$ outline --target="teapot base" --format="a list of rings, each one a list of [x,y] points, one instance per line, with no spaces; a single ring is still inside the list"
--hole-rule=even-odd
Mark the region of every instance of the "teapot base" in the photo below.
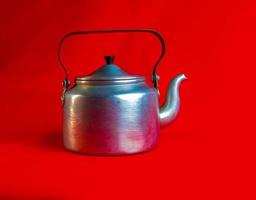
[[[71,138],[69,137],[65,139],[65,134],[64,137],[64,146],[66,150],[76,153],[81,154],[91,155],[98,156],[115,156],[130,155],[137,154],[149,151],[153,149],[157,146],[159,140],[159,136],[158,132],[151,132],[151,135],[147,134],[131,135],[127,136],[127,135],[117,137],[109,138],[105,140],[76,140],[79,139],[75,137]]]
[[[156,148],[157,144],[155,144],[155,145],[147,149],[139,150],[141,151],[131,152],[97,152],[83,151],[67,148],[69,147],[64,147],[64,149],[70,152],[82,155],[89,156],[98,156],[103,157],[126,156],[141,154],[146,153],[152,151]]]

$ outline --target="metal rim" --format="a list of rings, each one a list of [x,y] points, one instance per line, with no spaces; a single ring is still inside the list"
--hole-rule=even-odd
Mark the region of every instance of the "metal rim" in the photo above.
[[[108,78],[110,77],[98,77],[96,80],[95,78],[93,79],[92,80],[90,76],[86,77],[76,77],[76,79],[74,80],[79,81],[109,81],[124,80],[133,80],[140,81],[140,80],[144,81],[146,79],[142,76],[136,76],[122,77],[118,76],[120,77],[111,77],[111,79]]]
[[[123,84],[138,83],[145,82],[145,78],[143,77],[139,77],[138,75],[138,78],[119,78],[108,80],[110,79],[103,79],[93,80],[89,80],[82,78],[76,78],[75,80],[76,84],[81,85],[112,85]]]

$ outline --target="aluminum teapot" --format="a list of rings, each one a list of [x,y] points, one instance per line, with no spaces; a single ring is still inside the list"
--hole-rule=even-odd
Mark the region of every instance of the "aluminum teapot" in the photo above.
[[[163,38],[159,32],[151,29],[123,29],[119,30],[102,30],[71,32],[64,36],[60,42],[58,50],[58,60],[65,73],[65,78],[63,82],[63,94],[62,99],[64,114],[64,125],[63,129],[64,145],[66,149],[78,153],[96,155],[125,155],[143,152],[150,150],[155,147],[159,139],[160,128],[172,122],[179,110],[180,105],[179,90],[180,83],[187,78],[182,74],[177,75],[170,83],[167,93],[166,101],[163,106],[159,108],[158,76],[156,73],[157,66],[165,54],[165,43]],[[65,39],[75,35],[86,34],[112,33],[115,32],[143,32],[150,33],[157,37],[160,41],[162,46],[162,52],[153,69],[152,77],[153,87],[146,84],[145,77],[131,74],[124,71],[114,63],[114,56],[105,56],[105,62],[107,63],[94,72],[84,77],[76,77],[74,86],[70,86],[67,70],[61,58],[61,48]]]

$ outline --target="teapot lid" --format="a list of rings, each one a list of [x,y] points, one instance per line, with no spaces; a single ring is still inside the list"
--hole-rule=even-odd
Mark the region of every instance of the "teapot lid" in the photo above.
[[[100,82],[104,81],[111,82],[124,82],[122,81],[128,82],[132,82],[143,81],[146,79],[142,76],[136,75],[132,75],[122,70],[121,68],[114,64],[113,63],[115,57],[113,56],[105,56],[105,58],[106,64],[101,67],[101,68],[90,74],[86,76],[80,77],[76,77],[76,82],[83,83],[83,82],[94,81]]]

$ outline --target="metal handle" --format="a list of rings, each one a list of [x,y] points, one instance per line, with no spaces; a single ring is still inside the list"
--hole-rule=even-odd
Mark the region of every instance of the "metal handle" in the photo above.
[[[65,78],[63,82],[64,92],[65,92],[70,84],[70,82],[68,78],[68,72],[66,67],[63,63],[62,59],[61,58],[61,50],[64,40],[72,36],[77,35],[87,34],[112,33],[121,32],[119,33],[128,32],[145,32],[150,33],[157,37],[158,38],[160,42],[162,47],[162,51],[154,66],[152,74],[152,81],[154,84],[154,86],[157,90],[158,88],[158,83],[159,77],[156,73],[157,68],[160,62],[164,56],[165,54],[165,42],[161,34],[158,32],[154,30],[150,29],[116,29],[112,30],[99,30],[81,31],[71,32],[65,35],[60,41],[58,48],[58,61],[65,73]]]

